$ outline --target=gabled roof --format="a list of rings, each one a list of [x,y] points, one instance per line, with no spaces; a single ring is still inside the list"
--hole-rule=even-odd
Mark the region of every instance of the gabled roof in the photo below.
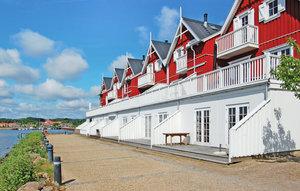
[[[128,63],[132,71],[133,75],[136,75],[140,73],[142,69],[143,65],[143,60],[140,59],[128,58]]]
[[[151,42],[154,48],[161,60],[164,60],[167,56],[169,49],[171,45],[171,43],[158,41],[152,40],[151,41]]]
[[[190,32],[197,36],[194,38],[198,38],[200,41],[220,31],[222,26],[210,23],[207,23],[207,27],[206,28],[204,22],[188,18],[184,17],[182,17],[183,22],[184,24],[188,29]]]
[[[111,85],[112,79],[111,77],[103,77],[103,82],[106,88],[109,89],[110,89]]]
[[[227,30],[236,13],[242,1],[243,0],[235,0],[231,9],[227,17],[223,26],[221,30],[221,34],[224,34]]]
[[[120,68],[115,68],[115,74],[117,75],[119,82],[122,80],[124,72],[124,69]]]
[[[192,43],[204,42],[213,37],[214,37],[219,34],[222,27],[220,25],[209,23],[208,22],[206,27],[205,24],[205,23],[197,20],[184,17],[181,17],[180,20],[179,24],[176,31],[175,35],[170,48],[166,59],[164,64],[166,65],[170,60],[172,55],[172,51],[175,49],[178,39],[180,31],[181,26],[185,26],[195,39],[196,40]]]

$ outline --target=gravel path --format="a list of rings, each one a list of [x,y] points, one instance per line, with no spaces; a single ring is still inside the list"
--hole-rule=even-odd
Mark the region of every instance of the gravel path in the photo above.
[[[251,190],[296,190],[300,188],[300,163],[292,162],[273,163],[250,160],[229,166],[185,158],[167,154],[117,144],[104,141],[91,139],[77,135],[50,135],[49,140],[54,146],[55,155],[61,156],[63,161],[62,167],[63,179],[66,188],[71,191],[122,190],[156,190],[160,191],[167,190]]]

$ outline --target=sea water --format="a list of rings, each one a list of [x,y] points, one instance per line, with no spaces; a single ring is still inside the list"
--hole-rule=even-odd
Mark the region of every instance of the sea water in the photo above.
[[[0,130],[0,158],[4,157],[5,155],[9,153],[9,152],[12,148],[20,139],[21,135],[25,136],[27,134],[33,131],[39,131],[37,130]],[[71,131],[61,130],[48,130],[48,133],[53,134],[69,134],[73,133]]]

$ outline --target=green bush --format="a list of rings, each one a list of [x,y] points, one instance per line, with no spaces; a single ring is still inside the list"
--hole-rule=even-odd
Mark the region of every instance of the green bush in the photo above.
[[[37,180],[37,172],[42,172],[40,170],[51,171],[51,165],[46,166],[49,168],[45,169],[41,168],[41,166],[45,166],[48,161],[44,160],[46,162],[39,162],[36,164],[33,163],[34,157],[39,156],[46,159],[46,151],[42,145],[42,134],[39,132],[34,132],[29,134],[23,139],[12,149],[7,158],[5,158],[0,166],[0,190],[7,191],[12,191],[16,190],[21,186],[27,182]]]

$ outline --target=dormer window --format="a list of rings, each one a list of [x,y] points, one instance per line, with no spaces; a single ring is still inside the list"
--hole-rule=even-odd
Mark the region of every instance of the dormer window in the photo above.
[[[160,71],[162,68],[162,63],[160,59],[157,59],[154,63],[154,67],[155,71]]]
[[[274,0],[268,3],[269,11],[269,17],[270,17],[277,14],[278,12],[278,0]]]
[[[153,64],[151,63],[152,64],[148,64],[147,67],[147,73],[149,74],[153,73]]]
[[[186,51],[184,47],[183,46],[175,50],[173,54],[174,58],[175,61],[182,57],[186,55]]]

